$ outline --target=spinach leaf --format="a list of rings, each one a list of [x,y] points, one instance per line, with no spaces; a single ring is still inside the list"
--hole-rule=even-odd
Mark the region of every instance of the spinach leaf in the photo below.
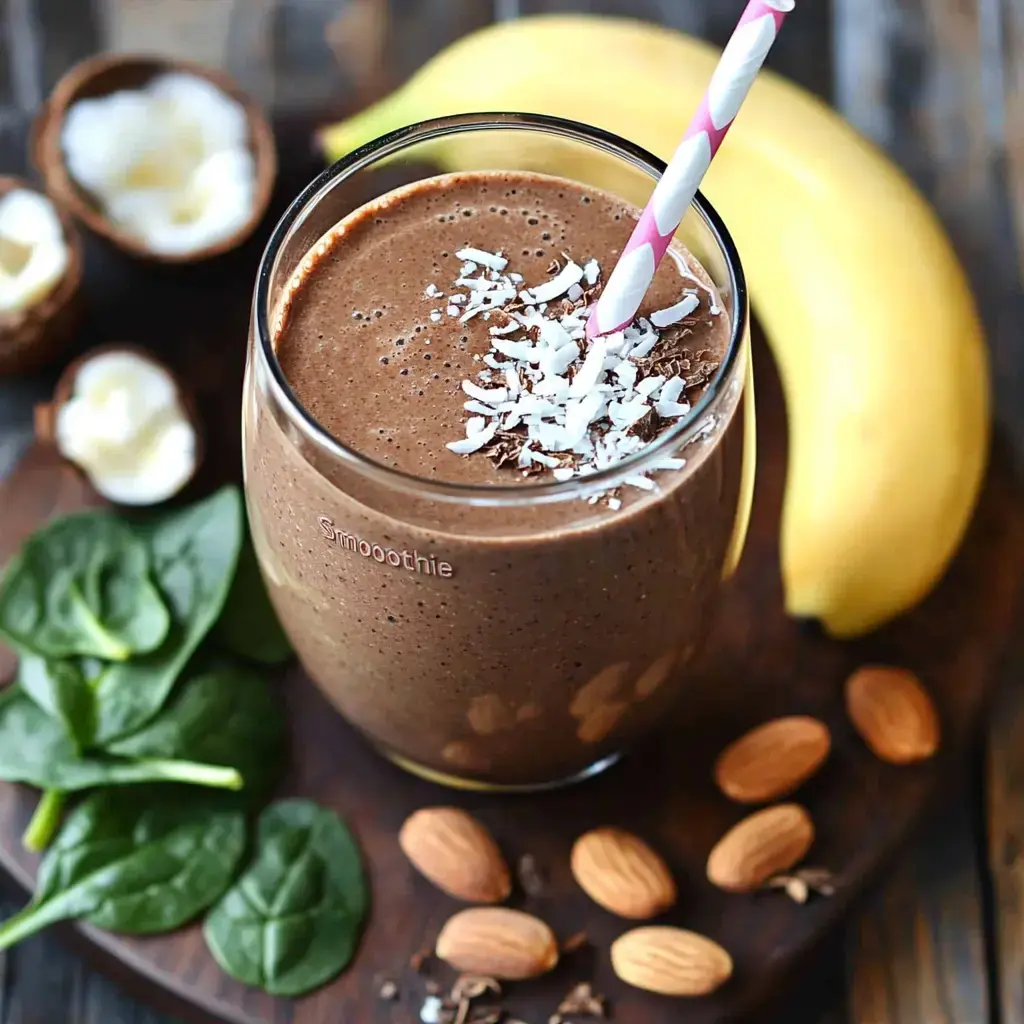
[[[146,547],[132,532],[129,526],[110,512],[85,512],[53,520],[32,535],[9,565],[0,588],[0,630],[17,649],[55,659],[82,654],[117,661],[156,649],[166,637],[170,621],[168,611],[149,577],[149,558]]]
[[[35,654],[22,654],[19,660],[18,682],[23,693],[32,699],[38,707],[60,722],[77,751],[82,751],[91,744],[95,726],[95,707],[93,690],[78,662],[70,659],[45,659]]]
[[[368,904],[368,892],[359,851],[353,836],[336,814],[307,801],[289,800],[269,806],[260,817],[255,860],[210,912],[204,926],[205,939],[217,963],[232,977],[278,996],[297,996],[323,985],[345,967],[353,955]]]
[[[226,650],[244,659],[270,665],[282,663],[291,657],[292,649],[271,604],[257,561],[251,538],[247,535],[240,554],[237,569],[227,601],[216,628],[216,637]]]
[[[242,776],[246,793],[253,801],[265,798],[277,780],[283,762],[285,713],[267,680],[257,672],[242,666],[218,666],[180,682],[168,702],[155,718],[136,732],[107,744],[107,753],[129,758],[183,759],[235,768]]]
[[[243,534],[242,502],[237,488],[227,485],[197,504],[170,513],[138,530],[150,551],[154,578],[171,611],[171,626],[164,642],[157,651],[106,668],[95,685],[97,720],[95,741],[101,745],[139,729],[161,709],[187,662],[214,625],[224,605],[236,567]]]
[[[76,917],[104,929],[133,934],[151,934],[173,930],[196,916],[217,899],[229,884],[245,849],[245,815],[223,803],[191,793],[170,792],[165,788],[158,791],[103,791],[87,799],[70,814],[55,843],[40,865],[35,899],[28,907],[0,926],[0,949],[4,949],[58,921]]]
[[[22,693],[17,685],[0,692],[0,779],[25,783],[47,790],[77,791],[98,786],[123,785],[160,781],[179,782],[216,788],[239,789],[244,782],[234,768],[159,758],[129,760],[101,755],[80,755],[59,721],[50,716]]]

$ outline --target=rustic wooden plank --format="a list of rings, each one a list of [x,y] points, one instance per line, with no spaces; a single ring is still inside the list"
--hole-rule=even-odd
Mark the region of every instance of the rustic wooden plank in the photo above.
[[[1022,1024],[1024,1020],[1024,742],[1024,698],[1020,686],[1024,670],[1024,636],[1019,636],[1016,649],[1008,656],[1005,683],[994,702],[989,735],[987,774],[988,792],[988,854],[993,896],[994,961],[997,967],[996,996],[1002,1024]]]
[[[222,64],[235,0],[205,0],[200,4],[171,0],[99,0],[96,6],[103,47],[110,50],[156,52],[179,59],[187,59],[218,66]]]
[[[971,278],[989,336],[993,379],[1001,429],[1011,439],[1019,464],[1024,465],[1024,365],[1019,344],[1019,324],[1024,321],[1024,292],[1021,287],[1018,247],[1007,179],[1005,112],[994,94],[1012,92],[1004,79],[1005,23],[998,0],[833,0],[837,105],[854,124],[888,150],[936,205]],[[1020,111],[1017,107],[1013,135],[1020,137]]]
[[[999,0],[996,12],[987,19],[992,35],[1002,34],[1002,44],[997,51],[1002,55],[1003,88],[1007,161],[1007,174],[1021,267],[1024,274],[1024,7],[1013,0]]]
[[[68,3],[64,0],[22,0],[32,5],[43,45],[40,72],[42,85],[41,96],[47,95],[59,78],[72,65],[102,48],[93,4],[89,2]]]
[[[42,935],[28,940],[8,954],[4,972],[8,977],[5,997],[0,996],[0,1024],[49,1024],[54,1021],[63,1024],[79,1024],[78,1012],[86,970],[74,955],[65,950],[50,936]],[[0,902],[0,919],[4,919],[17,908],[14,904]]]
[[[973,801],[966,790],[959,791],[935,820],[926,835],[908,853],[899,869],[855,925],[850,933],[850,1024],[984,1024],[990,1019],[982,906],[981,867],[972,812]]]

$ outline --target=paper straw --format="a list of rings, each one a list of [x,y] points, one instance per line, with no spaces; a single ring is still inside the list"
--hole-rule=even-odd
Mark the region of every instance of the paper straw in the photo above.
[[[633,320],[673,236],[736,115],[779,32],[787,14],[793,10],[795,0],[750,0],[723,52],[705,94],[681,142],[667,166],[609,278],[589,318],[586,332],[591,337],[622,329]]]

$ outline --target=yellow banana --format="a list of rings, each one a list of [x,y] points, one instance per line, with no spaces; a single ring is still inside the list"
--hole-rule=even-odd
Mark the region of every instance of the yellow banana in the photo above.
[[[702,186],[735,237],[747,274],[753,304],[769,338],[783,384],[789,422],[790,454],[781,532],[782,573],[789,613],[818,618],[835,636],[859,636],[917,603],[934,586],[960,542],[979,490],[988,450],[989,403],[986,349],[975,306],[961,268],[933,212],[901,172],[823,103],[777,75],[760,75]],[[611,130],[668,159],[712,74],[718,51],[683,34],[630,19],[553,15],[504,22],[466,36],[432,59],[406,85],[366,111],[321,133],[322,147],[331,160],[395,127],[432,116],[505,108],[561,115]],[[480,149],[480,135],[448,139],[431,155],[446,169],[499,165],[573,175],[564,146],[535,143],[525,150],[520,136],[502,153]]]

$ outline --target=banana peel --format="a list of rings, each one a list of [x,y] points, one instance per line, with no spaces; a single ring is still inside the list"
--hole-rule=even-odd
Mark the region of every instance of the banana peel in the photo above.
[[[899,169],[820,100],[771,72],[761,72],[701,187],[737,240],[755,311],[763,325],[782,379],[791,444],[779,543],[787,612],[817,619],[836,637],[861,636],[917,604],[938,582],[965,533],[982,483],[989,444],[991,402],[984,335],[966,277],[933,210]],[[495,24],[464,37],[433,58],[401,88],[352,118],[323,130],[318,140],[330,161],[396,127],[435,116],[490,110],[523,110],[572,118],[617,133],[667,160],[678,143],[687,116],[698,104],[718,58],[717,49],[678,32],[631,19],[580,15],[542,15]],[[617,182],[610,160],[582,168],[580,149],[517,133],[514,138],[476,133],[440,140],[429,155],[445,170],[498,166],[583,177],[642,204],[634,176]]]

